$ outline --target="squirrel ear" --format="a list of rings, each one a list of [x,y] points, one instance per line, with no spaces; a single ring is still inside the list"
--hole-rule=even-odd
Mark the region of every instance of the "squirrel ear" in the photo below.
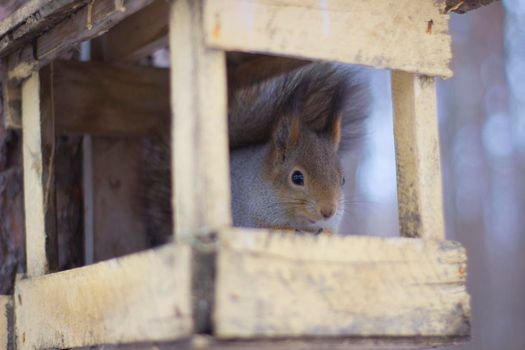
[[[280,149],[284,150],[287,148],[294,147],[298,142],[300,137],[301,123],[299,117],[293,114],[284,116],[278,120],[274,129],[273,136],[274,141],[276,146]]]
[[[336,117],[331,127],[330,133],[329,135],[331,143],[333,144],[336,151],[338,150],[340,144],[341,138],[341,120],[342,118],[340,112]]]

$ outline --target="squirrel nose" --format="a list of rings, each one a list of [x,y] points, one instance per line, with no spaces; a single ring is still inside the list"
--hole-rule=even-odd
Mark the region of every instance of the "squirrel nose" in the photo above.
[[[320,208],[320,212],[322,216],[326,219],[327,219],[333,216],[335,212],[335,207],[333,206],[324,206]]]

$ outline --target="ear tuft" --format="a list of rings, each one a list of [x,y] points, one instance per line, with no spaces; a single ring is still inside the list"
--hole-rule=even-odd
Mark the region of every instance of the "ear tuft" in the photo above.
[[[299,117],[295,115],[285,115],[278,120],[274,128],[273,137],[274,142],[278,149],[283,150],[294,147],[298,142],[300,138],[301,128],[301,122]]]
[[[340,143],[341,139],[342,117],[341,113],[340,112],[336,117],[332,125],[331,124],[330,136],[330,140],[331,142],[334,146],[336,152],[339,148]]]

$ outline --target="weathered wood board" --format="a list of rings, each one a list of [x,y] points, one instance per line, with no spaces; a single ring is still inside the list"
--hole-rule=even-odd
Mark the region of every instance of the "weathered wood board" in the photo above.
[[[451,40],[448,31],[448,15],[443,13],[444,3],[439,4],[434,1],[418,1],[415,7],[413,0],[382,0],[370,1],[366,0],[352,1],[343,0],[327,1],[305,0],[206,0],[204,10],[205,43],[212,47],[228,50],[250,51],[314,59],[331,60],[371,66],[378,68],[387,68],[447,77],[453,75],[449,65],[451,58]]]
[[[62,51],[71,47],[83,41],[93,38],[105,32],[125,18],[150,4],[154,0],[136,0],[125,2],[110,0],[100,0],[96,1],[91,1],[86,5],[78,10],[30,43],[26,45],[10,55],[8,59],[8,79],[23,79],[29,76],[31,72],[45,65],[58,56]]]
[[[164,0],[156,0],[150,5],[125,19],[114,27],[106,34],[96,39],[102,47],[100,51],[102,57],[91,57],[98,60],[102,60],[107,62],[130,61],[137,61],[150,54],[156,49],[168,46],[168,27],[169,5],[168,1]]]
[[[48,29],[70,14],[86,4],[89,0],[31,0],[5,18],[4,20],[0,21],[0,56],[12,51],[16,48],[29,41],[42,32]]]
[[[435,83],[434,78],[396,71],[392,75],[392,87],[394,118],[394,130],[396,155],[400,232],[402,236],[409,237],[444,239],[445,235],[443,212],[443,200],[437,113]]]
[[[170,109],[169,98],[169,70],[127,65],[113,65],[105,63],[65,61],[54,61],[53,66],[53,84],[55,95],[61,97],[55,99],[56,128],[58,133],[88,133],[93,135],[110,136],[143,136],[154,133],[160,133],[169,128]]]
[[[232,229],[221,232],[218,252],[215,313],[215,334],[221,338],[324,336],[439,336],[444,337],[467,336],[469,332],[470,307],[465,285],[466,253],[459,243],[448,241],[352,236],[299,236],[294,234],[242,229]]]
[[[454,339],[433,337],[344,337],[338,337],[306,338],[300,339],[288,338],[266,339],[262,338],[256,339],[218,339],[212,336],[199,334],[187,339],[181,340],[176,342],[158,343],[127,344],[121,345],[105,345],[100,349],[107,350],[187,350],[191,349],[222,350],[403,350],[426,349],[433,348],[437,346],[451,346],[465,341],[465,338],[458,337]],[[88,348],[81,348],[78,350],[91,350]]]
[[[192,331],[192,315],[190,287],[190,250],[188,246],[170,244],[157,249],[103,262],[80,268],[38,277],[20,280],[15,287],[15,300],[17,349],[68,348],[101,344],[113,344],[133,342],[172,340],[190,335]]]
[[[207,235],[215,229],[231,226],[229,165],[227,121],[226,65],[224,52],[207,48],[202,41],[202,25],[201,0],[179,0],[172,3],[170,10],[170,47],[178,53],[171,56],[171,104],[173,113],[172,124],[172,172],[174,195],[173,201],[175,230],[177,239],[191,241],[199,234]]]
[[[12,308],[12,297],[5,295],[0,295],[0,349],[9,349],[8,346],[10,342],[9,338],[10,336],[10,328],[9,322],[12,322],[12,317],[8,314],[13,310],[9,310]]]
[[[56,228],[56,207],[54,166],[55,160],[55,139],[51,89],[49,85],[49,73],[47,69],[41,72],[34,72],[30,78],[23,83],[22,90],[23,159],[24,197],[26,244],[26,263],[27,271],[30,276],[36,276],[58,269],[58,244]]]
[[[52,83],[55,96],[61,96],[54,99],[54,108],[57,134],[81,134],[86,133],[99,136],[117,136],[130,137],[156,135],[168,136],[171,111],[169,100],[169,78],[170,74],[168,69],[156,68],[119,63],[84,62],[60,60],[55,60],[52,64]],[[276,57],[256,56],[251,60],[230,65],[228,72],[228,90],[231,97],[237,90],[246,86],[309,63],[308,61]],[[6,128],[21,128],[21,110],[20,88],[15,80],[4,80],[4,112]]]

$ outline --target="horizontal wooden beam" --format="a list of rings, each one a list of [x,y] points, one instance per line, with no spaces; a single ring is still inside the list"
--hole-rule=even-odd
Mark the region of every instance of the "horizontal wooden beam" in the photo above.
[[[167,0],[156,0],[155,2],[125,19],[114,27],[108,32],[97,39],[102,47],[101,53],[103,57],[96,58],[107,62],[130,61],[137,61],[159,49],[168,46],[168,14],[169,8]]]
[[[89,62],[57,61],[53,64],[53,83],[56,127],[57,133],[87,133],[97,135],[141,136],[154,133],[162,133],[162,129],[169,130],[170,107],[169,102],[169,70],[136,66],[128,66]]]
[[[449,338],[469,336],[470,298],[466,291],[466,253],[459,243],[448,241],[352,236],[324,236],[314,237],[260,230],[232,229],[221,233],[218,254],[215,320],[215,333],[219,338],[314,337],[325,336],[360,337],[373,336],[394,337],[437,337]]]
[[[433,348],[437,346],[448,346],[460,344],[468,340],[466,337],[426,337],[422,336],[415,339],[411,337],[327,337],[306,338],[246,339],[224,340],[209,335],[194,335],[193,337],[175,342],[161,343],[150,343],[115,345],[105,345],[104,350],[187,350],[191,349],[208,350],[326,350],[409,350]]]
[[[39,34],[48,29],[70,14],[86,4],[89,0],[56,0],[52,1],[46,0],[31,0],[3,19],[0,23],[0,55],[4,55],[26,43]]]
[[[169,101],[169,70],[165,69],[131,65],[57,60],[52,63],[53,76],[52,83],[56,130],[57,134],[74,133],[85,133],[102,136],[140,136],[158,134],[168,136],[171,111]],[[308,63],[308,61],[277,57],[257,56],[251,60],[243,60],[232,65],[228,71],[229,91],[231,97],[237,90],[257,82],[285,72]],[[4,80],[4,111],[6,127],[18,130],[21,126],[21,115],[20,84],[13,80]]]
[[[168,134],[170,113],[169,96],[169,71],[165,69],[126,65],[115,65],[91,62],[63,61],[54,61],[48,68],[52,75],[51,81],[53,97],[55,126],[57,134],[89,134],[103,136],[141,136],[154,134]],[[20,111],[20,89],[16,81],[8,80],[4,82],[4,112],[8,119],[8,128],[21,128]]]
[[[25,79],[35,70],[47,64],[57,57],[61,52],[81,42],[95,37],[105,32],[128,16],[140,10],[154,1],[152,0],[135,0],[126,2],[111,0],[99,0],[95,1],[89,1],[87,5],[83,7],[41,35],[34,41],[8,56],[8,72],[7,74],[9,79]]]
[[[275,57],[263,55],[250,55],[254,58],[238,62],[237,64],[228,65],[228,89],[231,96],[234,92],[238,90],[282,74],[283,74],[312,62],[308,60],[294,59],[287,57]]]
[[[190,271],[190,250],[188,246],[170,244],[157,249],[99,263],[93,265],[34,278],[25,279],[16,283],[15,290],[16,333],[17,349],[69,348],[102,344],[114,344],[151,341],[166,341],[189,336],[192,332],[191,282]]]
[[[247,51],[314,59],[331,60],[371,66],[378,68],[387,68],[447,77],[453,75],[449,65],[451,58],[451,40],[448,31],[448,15],[444,13],[444,3],[439,4],[433,1],[387,0],[368,1],[364,0],[351,1],[341,0],[326,2],[320,2],[316,0],[206,0],[204,10],[205,41],[209,46],[225,50]]]

